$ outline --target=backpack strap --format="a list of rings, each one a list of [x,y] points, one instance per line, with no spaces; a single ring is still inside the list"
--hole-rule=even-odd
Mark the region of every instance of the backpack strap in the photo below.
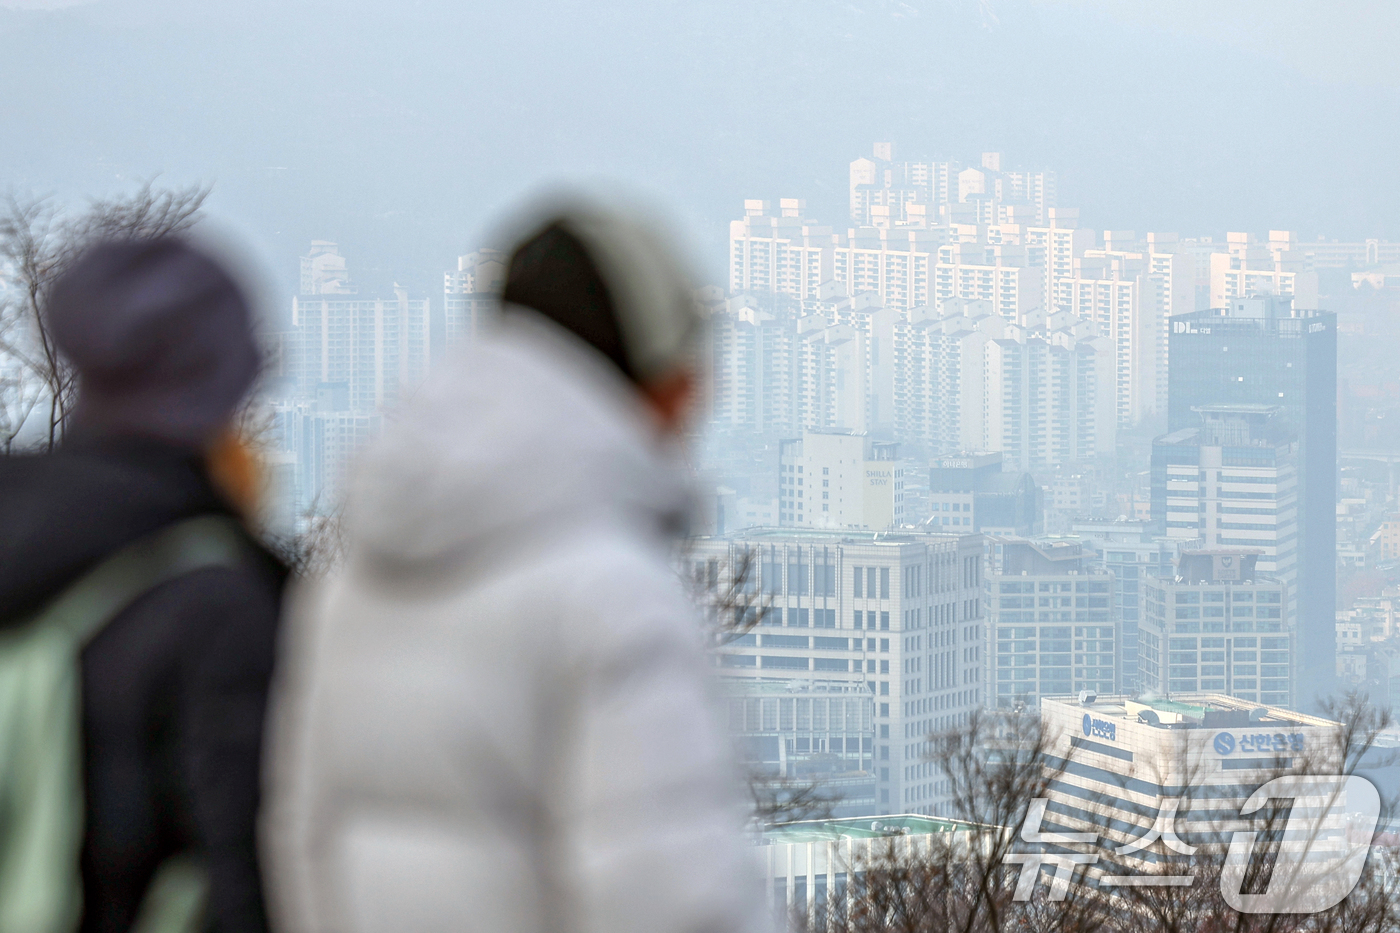
[[[160,584],[200,569],[235,566],[249,550],[244,533],[235,519],[220,515],[205,515],[181,521],[126,546],[107,558],[64,591],[41,612],[35,623],[60,628],[83,646],[103,626],[137,598]]]
[[[232,517],[209,515],[183,520],[122,548],[82,576],[25,623],[0,634],[0,931],[7,933],[70,933],[82,909],[79,858],[83,835],[82,718],[79,659],[83,646],[109,621],[151,588],[199,569],[236,566],[251,549],[240,526]],[[186,918],[162,918],[161,928],[191,927],[200,905]]]

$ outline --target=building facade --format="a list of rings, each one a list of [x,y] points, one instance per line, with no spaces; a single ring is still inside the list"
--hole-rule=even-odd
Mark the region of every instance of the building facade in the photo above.
[[[1153,441],[1152,516],[1158,532],[1181,543],[1199,541],[1205,547],[1240,547],[1260,549],[1259,570],[1288,584],[1295,601],[1299,574],[1299,499],[1298,446],[1290,430],[1279,422],[1280,406],[1201,405],[1201,427],[1174,432]],[[1290,605],[1290,615],[1297,615],[1296,603]]]
[[[1122,647],[1118,624],[1113,614],[1115,580],[1109,573],[1093,569],[1079,544],[1067,542],[1047,546],[1024,540],[989,537],[991,562],[987,593],[987,653],[996,706],[1008,708],[1021,704],[1034,705],[1042,696],[1063,695],[1088,690],[1108,694],[1118,689]]]
[[[722,581],[739,566],[752,568],[745,584],[753,597],[752,628],[715,651],[721,678],[785,683],[818,679],[858,685],[872,698],[875,726],[874,773],[879,813],[936,813],[947,798],[935,763],[928,761],[930,733],[961,724],[984,702],[985,636],[982,611],[982,538],[974,535],[811,533],[751,530],[724,537],[695,539],[687,556],[694,574]]]
[[[804,432],[801,438],[781,442],[779,460],[780,525],[815,529],[892,530],[904,524],[902,493],[903,470],[897,459],[897,444],[875,442],[867,435],[848,432]]]
[[[831,816],[840,817],[878,814],[876,783],[874,699],[863,683],[817,679],[788,681],[727,679],[722,685],[728,726],[742,762],[750,771],[750,780],[767,780],[767,791],[774,803],[780,805],[795,787],[813,786],[831,805]]]
[[[1041,718],[1047,731],[1057,737],[1059,754],[1052,761],[1043,828],[1089,834],[1089,839],[1071,847],[1098,858],[1084,870],[1083,880],[1101,889],[1140,883],[1144,875],[1191,875],[1190,861],[1176,845],[1207,846],[1220,853],[1231,840],[1231,830],[1220,831],[1223,824],[1254,832],[1267,829],[1270,807],[1245,815],[1240,809],[1259,784],[1307,764],[1309,774],[1335,775],[1339,764],[1333,755],[1337,722],[1217,694],[1180,694],[1170,699],[1101,695],[1084,704],[1073,697],[1046,697],[1040,701]],[[1333,838],[1345,827],[1343,813],[1324,827],[1324,838]]]
[[[931,516],[930,527],[942,531],[949,526],[954,531],[1029,536],[1040,533],[1041,492],[1030,473],[1004,472],[1002,453],[966,453],[955,456],[937,458],[931,462],[929,470]]]
[[[1108,572],[1115,578],[1114,615],[1119,621],[1121,637],[1120,681],[1124,692],[1137,692],[1145,689],[1140,679],[1138,661],[1140,624],[1146,613],[1146,583],[1153,577],[1170,576],[1183,544],[1196,545],[1196,541],[1186,542],[1154,535],[1150,521],[1076,521],[1071,524],[1071,533],[1092,555],[1090,567]]]
[[[1175,575],[1146,580],[1146,610],[1139,633],[1139,666],[1142,688],[1165,695],[1201,691],[1224,694],[1247,701],[1288,708],[1296,704],[1296,671],[1299,664],[1297,638],[1288,609],[1287,584],[1260,571],[1258,551],[1212,549],[1181,554]]]

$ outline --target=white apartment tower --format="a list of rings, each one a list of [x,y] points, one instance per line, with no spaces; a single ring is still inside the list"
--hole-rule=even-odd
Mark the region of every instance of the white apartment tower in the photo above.
[[[449,348],[470,342],[477,334],[482,324],[495,310],[504,282],[507,258],[497,250],[484,248],[459,257],[457,270],[444,273],[444,335],[446,344]]]
[[[1047,211],[1056,204],[1057,180],[1054,171],[1016,171],[1004,166],[1004,155],[997,152],[983,152],[977,165],[966,166],[952,161],[896,161],[893,143],[875,143],[871,157],[858,158],[849,164],[850,217],[854,223],[867,226],[878,225],[882,217],[890,224],[908,223],[913,215],[967,219],[975,223],[998,223],[1009,210],[1023,213],[1027,222],[1044,224]]]
[[[771,215],[771,202],[747,199],[744,203],[745,217],[730,224],[730,291],[735,294],[749,291],[772,293],[799,299],[815,297],[820,286],[832,278],[832,230],[803,218],[806,202],[796,199],[781,199],[779,216]]]
[[[1270,231],[1268,243],[1258,243],[1250,233],[1232,232],[1227,234],[1226,252],[1215,252],[1210,257],[1210,306],[1216,308],[1227,307],[1231,299],[1270,295],[1293,298],[1295,307],[1313,309],[1317,308],[1318,290],[1317,272],[1309,267],[1307,256],[1295,233],[1287,231]]]
[[[792,434],[805,430],[891,431],[894,419],[893,381],[895,312],[883,307],[873,295],[804,302],[808,312],[790,306],[781,311],[767,309],[751,295],[738,295],[711,313],[709,360],[712,375],[711,420],[718,425],[767,433]]]
[[[329,241],[313,240],[308,254],[300,258],[300,295],[338,294],[353,294],[354,290],[350,282],[345,258],[339,254],[337,244]]]
[[[319,383],[344,383],[349,385],[349,405],[352,410],[376,411],[399,401],[406,390],[426,377],[432,353],[429,300],[408,298],[406,290],[397,287],[392,299],[362,299],[336,295],[299,296],[293,300],[292,319],[295,336],[294,362],[290,369],[303,396],[313,396]]]
[[[925,445],[935,454],[977,449],[1001,453],[1018,470],[1054,468],[1067,463],[1088,461],[1114,446],[1112,355],[1110,342],[1094,336],[1092,326],[1067,314],[1027,316],[1028,327],[1010,323],[991,310],[990,302],[955,299],[944,304],[944,315],[918,308],[896,327],[896,436]]]

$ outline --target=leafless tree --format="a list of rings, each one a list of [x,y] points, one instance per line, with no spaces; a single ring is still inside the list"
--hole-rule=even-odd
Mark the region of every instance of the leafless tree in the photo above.
[[[1049,787],[1062,775],[1066,762],[1055,753],[1058,736],[1046,726],[1035,708],[1019,705],[1012,709],[973,711],[965,725],[933,736],[933,756],[945,770],[951,798],[949,815],[975,826],[967,854],[967,879],[952,892],[959,902],[955,929],[968,933],[979,929],[1000,930],[1011,899],[1014,874],[1004,867],[1005,857],[1012,853],[1016,838],[1013,830],[1023,824],[1034,801],[1047,795]]]
[[[940,762],[952,799],[946,816],[959,820],[964,830],[933,836],[920,843],[909,837],[884,840],[872,846],[868,854],[853,859],[847,874],[856,880],[850,892],[840,892],[813,917],[798,917],[799,924],[824,933],[875,933],[880,930],[907,933],[985,933],[1009,929],[1063,933],[1103,930],[1108,920],[1105,904],[1084,888],[1073,885],[1065,900],[1017,902],[1012,899],[1020,868],[1004,863],[1017,844],[1017,832],[1035,800],[1044,797],[1065,766],[1055,751],[1055,737],[1032,710],[1021,707],[1009,710],[976,712],[961,726],[930,736],[931,758]]]
[[[719,648],[750,632],[764,621],[773,610],[773,594],[759,591],[757,556],[753,549],[741,549],[731,560],[696,560],[688,549],[682,553],[680,563],[683,580],[703,614],[711,644]]]
[[[38,385],[49,410],[45,447],[51,451],[62,437],[77,391],[77,375],[58,351],[46,321],[47,304],[53,284],[89,244],[102,240],[156,238],[185,232],[196,223],[211,188],[199,185],[181,189],[156,189],[149,180],[132,195],[90,202],[85,211],[70,214],[49,199],[8,196],[0,210],[0,259],[14,285],[11,296],[0,303],[0,351],[15,360]]]
[[[831,817],[838,798],[825,791],[819,781],[807,780],[770,772],[755,766],[749,766],[746,777],[753,809],[753,820],[759,825],[808,820],[827,819]]]
[[[313,505],[305,515],[306,528],[298,537],[298,558],[296,569],[301,575],[312,578],[319,578],[327,575],[342,563],[345,556],[344,506],[339,501],[329,512],[321,513]]]
[[[40,399],[40,395],[36,381],[27,377],[26,370],[16,365],[10,372],[0,376],[0,455],[8,455],[12,452],[16,439]],[[0,326],[4,318],[0,317]]]

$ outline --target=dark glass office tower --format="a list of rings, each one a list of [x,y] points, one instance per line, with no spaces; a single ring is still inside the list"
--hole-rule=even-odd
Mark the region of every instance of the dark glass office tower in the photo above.
[[[1335,519],[1337,451],[1336,319],[1332,312],[1293,309],[1289,298],[1231,299],[1229,306],[1170,318],[1169,353],[1168,432],[1197,427],[1202,407],[1226,405],[1265,405],[1281,409],[1273,420],[1298,441],[1298,521],[1297,625],[1300,663],[1297,697],[1299,707],[1308,707],[1319,692],[1330,690],[1335,676]]]

